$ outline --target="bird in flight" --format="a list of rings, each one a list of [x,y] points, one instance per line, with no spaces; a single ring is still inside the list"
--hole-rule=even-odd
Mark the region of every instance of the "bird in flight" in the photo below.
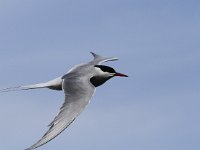
[[[105,62],[117,60],[117,58],[111,57],[105,58],[92,52],[91,53],[95,59],[87,63],[77,65],[70,70],[64,75],[54,79],[47,82],[37,84],[21,86],[8,88],[1,90],[0,92],[4,92],[20,90],[25,90],[41,88],[48,88],[54,90],[64,90],[65,99],[63,104],[58,114],[54,119],[49,125],[49,130],[44,134],[42,138],[33,145],[25,150],[32,150],[41,146],[45,144],[56,137],[74,121],[79,114],[83,111],[85,107],[89,102],[97,87],[103,84],[108,80],[116,76],[124,77],[128,77],[127,75],[116,72],[113,68],[101,64]]]

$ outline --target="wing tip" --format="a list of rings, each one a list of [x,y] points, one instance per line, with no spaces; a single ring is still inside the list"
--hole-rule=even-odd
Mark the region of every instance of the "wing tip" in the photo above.
[[[26,149],[24,150],[33,150],[47,143],[48,142],[40,144],[39,145],[40,139],[38,142]]]
[[[90,53],[93,55],[94,59],[103,57],[91,51]]]
[[[95,61],[96,60],[101,60],[102,62],[111,61],[120,60],[116,57],[105,57],[105,58],[91,51],[90,53],[93,55]]]
[[[26,149],[24,150],[32,150],[36,148],[34,148],[32,146]]]

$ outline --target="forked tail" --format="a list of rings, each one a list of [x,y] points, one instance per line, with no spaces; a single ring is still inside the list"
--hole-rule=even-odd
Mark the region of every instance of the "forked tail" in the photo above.
[[[62,90],[62,78],[61,76],[59,77],[54,79],[47,82],[35,84],[29,85],[20,86],[12,87],[7,88],[3,89],[0,90],[0,93],[12,91],[26,90],[33,89],[44,88],[48,88],[54,90]]]
[[[41,83],[37,84],[29,85],[21,86],[11,87],[3,89],[0,90],[0,93],[13,91],[26,90],[33,89],[42,88],[46,88],[47,87],[46,83]]]

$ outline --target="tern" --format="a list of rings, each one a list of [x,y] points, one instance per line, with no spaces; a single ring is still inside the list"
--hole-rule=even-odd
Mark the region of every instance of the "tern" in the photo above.
[[[95,91],[96,87],[100,86],[113,77],[117,76],[124,77],[128,77],[127,75],[120,73],[116,72],[113,68],[108,66],[102,65],[103,62],[118,60],[118,58],[110,57],[106,58],[92,52],[91,53],[95,59],[87,63],[77,65],[70,70],[64,75],[54,79],[47,82],[37,84],[21,86],[3,89],[0,92],[5,92],[19,90],[25,90],[41,88],[48,88],[54,90],[64,90],[65,100],[58,114],[54,119],[49,125],[49,129],[43,136],[40,140],[30,147],[25,150],[32,150],[41,146],[45,144],[53,139],[57,136],[70,125],[83,110],[90,101]]]

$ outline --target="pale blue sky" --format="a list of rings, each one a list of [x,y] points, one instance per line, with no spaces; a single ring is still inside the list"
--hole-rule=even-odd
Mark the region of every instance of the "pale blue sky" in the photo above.
[[[200,126],[200,58],[200,2],[196,0],[105,0],[98,1],[94,0],[51,0],[0,0],[0,65],[1,71],[0,88],[32,83],[43,82],[66,73],[72,67],[76,64],[88,61],[92,59],[89,52],[93,51],[104,56],[110,56],[119,57],[119,61],[107,63],[118,71],[129,75],[129,78],[114,78],[98,89],[92,101],[84,111],[69,128],[51,142],[38,149],[39,150],[112,150],[200,150]],[[0,94],[0,117],[1,121],[0,136],[0,149],[9,150],[22,150],[34,144],[47,130],[47,126],[57,113],[64,99],[62,92],[47,90],[38,90],[4,93]]]

